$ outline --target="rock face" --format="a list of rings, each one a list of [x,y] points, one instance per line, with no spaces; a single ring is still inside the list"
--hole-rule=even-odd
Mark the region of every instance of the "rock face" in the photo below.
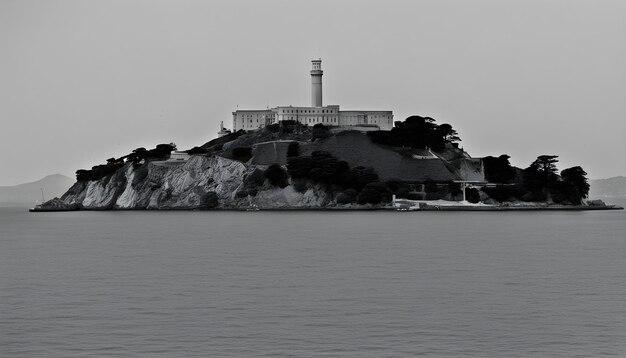
[[[244,179],[259,167],[251,165],[247,166],[240,162],[218,156],[192,156],[188,161],[181,163],[164,161],[150,162],[138,168],[129,163],[115,172],[99,180],[75,183],[60,199],[67,205],[89,210],[118,209],[206,209],[211,208],[234,209],[255,206],[269,209],[276,208],[321,207],[331,200],[321,188],[311,187],[301,193],[294,190],[291,185],[281,189],[266,183],[259,187],[255,196],[238,197],[236,193],[244,187]],[[217,207],[214,203],[217,196]]]

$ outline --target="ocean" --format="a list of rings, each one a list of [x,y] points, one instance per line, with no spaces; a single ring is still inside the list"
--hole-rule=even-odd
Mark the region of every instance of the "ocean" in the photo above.
[[[22,208],[0,208],[0,357],[484,357],[575,357],[626,356],[626,215],[625,211],[565,212],[183,212],[124,211],[44,213],[28,213]]]

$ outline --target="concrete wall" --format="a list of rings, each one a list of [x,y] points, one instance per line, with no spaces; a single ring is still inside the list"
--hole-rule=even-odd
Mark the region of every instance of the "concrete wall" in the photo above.
[[[233,118],[233,132],[241,129],[248,130],[253,130],[264,127],[275,122],[276,120],[276,113],[272,109],[268,110],[239,110],[232,112]]]

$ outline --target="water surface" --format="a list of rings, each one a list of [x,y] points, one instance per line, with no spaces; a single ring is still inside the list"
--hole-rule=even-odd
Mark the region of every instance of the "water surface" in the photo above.
[[[600,212],[431,212],[409,213],[377,212],[99,212],[30,213],[5,207],[0,210],[0,357],[265,357],[282,356],[305,357],[456,357],[621,356],[626,354],[626,216],[624,211]]]

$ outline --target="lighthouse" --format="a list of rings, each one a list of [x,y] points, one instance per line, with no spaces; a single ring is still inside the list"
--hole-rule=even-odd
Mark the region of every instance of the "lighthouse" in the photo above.
[[[322,107],[322,80],[323,72],[321,69],[321,59],[311,59],[312,64],[311,77],[311,81],[312,89],[311,87],[312,100],[311,107]]]

